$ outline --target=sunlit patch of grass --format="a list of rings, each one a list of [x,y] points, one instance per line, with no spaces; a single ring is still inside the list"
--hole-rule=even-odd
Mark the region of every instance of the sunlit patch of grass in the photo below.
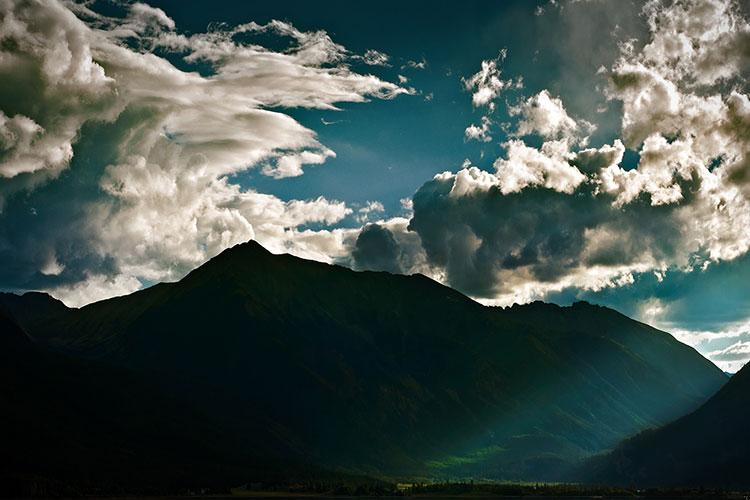
[[[471,453],[464,455],[451,455],[446,457],[441,460],[432,460],[427,462],[426,465],[432,469],[444,469],[453,467],[470,465],[482,462],[494,456],[506,451],[505,448],[495,445],[479,449]]]

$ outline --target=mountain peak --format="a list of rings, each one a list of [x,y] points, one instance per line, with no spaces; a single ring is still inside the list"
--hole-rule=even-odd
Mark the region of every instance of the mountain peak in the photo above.
[[[272,255],[272,253],[262,245],[255,239],[251,239],[247,241],[240,243],[228,248],[220,253],[219,255],[223,255],[225,254],[229,255],[239,253],[250,253],[264,255]]]
[[[572,303],[572,307],[585,308],[601,308],[604,307],[597,304],[593,304],[587,301],[583,300],[579,300]]]

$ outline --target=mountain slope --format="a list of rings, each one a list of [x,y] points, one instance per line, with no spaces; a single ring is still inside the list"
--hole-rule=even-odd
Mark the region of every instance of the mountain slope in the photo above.
[[[281,456],[293,456],[322,466],[369,474],[442,477],[466,476],[511,479],[556,479],[576,460],[608,448],[642,429],[664,424],[698,407],[726,381],[726,377],[698,353],[667,335],[607,309],[581,303],[567,308],[538,303],[505,309],[485,307],[423,276],[399,276],[386,273],[359,272],[284,255],[273,255],[252,241],[227,250],[177,283],[159,285],[130,295],[40,317],[18,315],[18,320],[38,342],[75,356],[134,371],[171,396],[197,401],[217,422],[230,417],[253,424],[236,432],[254,438]],[[18,300],[0,297],[0,306],[11,312],[19,309]]]
[[[745,366],[713,397],[698,410],[660,429],[647,431],[623,443],[609,455],[595,459],[588,467],[596,472],[588,478],[593,481],[650,486],[707,486],[750,488],[750,425],[750,366]]]
[[[305,471],[301,463],[277,459],[269,448],[264,449],[248,430],[260,431],[247,422],[242,422],[242,432],[236,432],[239,425],[227,419],[213,420],[199,406],[161,390],[152,381],[126,370],[45,350],[34,343],[15,322],[0,310],[0,421],[0,440],[3,452],[0,456],[0,496],[78,495],[91,492],[167,493],[190,487],[224,487],[258,477],[274,480]]]

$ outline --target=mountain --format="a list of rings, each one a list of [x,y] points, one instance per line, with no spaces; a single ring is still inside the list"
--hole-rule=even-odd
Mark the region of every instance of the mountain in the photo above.
[[[0,309],[0,348],[2,348],[0,355],[4,358],[12,358],[30,348],[32,341],[24,331],[18,326],[16,322]]]
[[[275,459],[270,450],[261,450],[244,422],[242,433],[226,419],[217,422],[189,400],[178,398],[158,388],[153,381],[124,369],[47,350],[35,344],[16,322],[0,311],[0,424],[0,440],[3,452],[0,456],[0,496],[76,496],[86,493],[168,493],[180,488],[223,487],[260,475],[270,480],[281,479],[280,470],[291,476],[305,472],[303,464]]]
[[[597,482],[601,482],[650,486],[697,486],[750,489],[750,425],[750,366],[746,366],[735,374],[722,389],[699,409],[657,430],[648,430],[624,442],[608,455],[594,459],[586,468],[593,472],[588,479]]]
[[[558,480],[572,463],[615,446],[620,440],[647,428],[662,425],[699,407],[727,381],[726,376],[702,356],[673,337],[606,308],[580,303],[567,307],[539,303],[502,309],[484,306],[421,275],[404,276],[378,272],[360,272],[285,255],[273,255],[253,241],[228,249],[178,282],[162,284],[131,294],[71,310],[43,295],[0,294],[0,306],[44,349],[78,362],[91,363],[137,377],[152,390],[199,409],[202,420],[231,433],[239,444],[216,444],[216,449],[231,455],[240,449],[254,449],[254,457],[268,457],[340,472],[395,478],[482,478],[524,480]],[[148,412],[151,407],[167,418],[176,410],[134,399],[133,411]],[[86,379],[67,382],[67,391],[86,390]],[[159,452],[163,442],[155,432],[149,445]],[[113,381],[111,391],[122,390],[123,382]],[[55,405],[57,394],[44,394]],[[81,411],[82,422],[92,417]]]

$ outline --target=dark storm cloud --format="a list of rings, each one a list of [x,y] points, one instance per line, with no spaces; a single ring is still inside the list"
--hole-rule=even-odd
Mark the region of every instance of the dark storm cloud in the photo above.
[[[503,195],[497,186],[458,197],[452,196],[453,180],[437,178],[423,185],[413,198],[414,212],[409,228],[420,236],[425,252],[432,263],[445,269],[448,282],[463,291],[478,297],[491,298],[512,288],[516,283],[503,283],[502,278],[516,272],[533,281],[554,283],[562,277],[593,266],[636,266],[640,263],[671,259],[679,240],[679,230],[669,218],[675,207],[651,207],[645,199],[623,208],[612,207],[611,198],[597,198],[590,187],[583,188],[574,196],[543,188],[529,188],[520,192]]]
[[[367,224],[359,234],[356,240],[352,255],[354,262],[354,267],[358,269],[380,271],[387,271],[393,273],[402,273],[402,268],[400,262],[400,248],[393,234],[389,229],[378,224]]]

